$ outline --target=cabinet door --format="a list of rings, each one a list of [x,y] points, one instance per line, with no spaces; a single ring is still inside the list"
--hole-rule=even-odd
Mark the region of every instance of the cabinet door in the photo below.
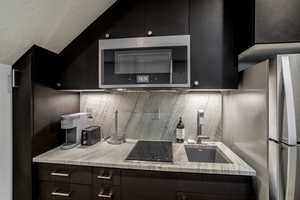
[[[140,171],[135,171],[123,170],[121,177],[121,199],[124,200],[174,200],[176,197],[175,190],[176,184],[176,180],[171,174],[162,172]]]
[[[61,62],[60,58],[57,54],[50,51],[37,46],[32,47],[34,54],[33,58],[32,79],[33,82],[42,84],[55,89],[60,89],[61,83],[61,72],[60,74],[61,66]]]
[[[102,39],[107,37],[110,38],[118,38],[139,37],[143,37],[144,35],[144,12],[145,4],[141,1],[137,1],[135,4],[131,5],[131,3],[126,4],[126,8],[124,5],[125,12],[124,10],[123,13],[117,20],[113,22],[111,27],[101,36]]]
[[[31,76],[32,56],[31,52],[20,59],[13,67],[14,68],[18,87],[13,89],[13,175],[14,173],[13,180],[14,200],[32,200],[32,193],[31,189],[32,183],[31,149],[32,145],[31,143],[31,139],[33,132],[33,116],[32,87]]]
[[[99,67],[98,63],[99,57],[98,41],[95,41],[85,49],[79,52],[78,53],[78,49],[72,49],[72,56],[68,56],[68,61],[65,61],[62,78],[62,89],[99,89]]]
[[[230,1],[218,0],[191,0],[190,21],[191,43],[191,85],[193,88],[208,89],[236,88],[237,84],[237,69],[234,65],[234,41],[232,11],[232,5]]]
[[[291,42],[295,42],[300,41],[300,11],[299,13],[300,5],[300,0],[291,0],[287,1],[277,0],[256,0],[255,9],[255,43],[272,43]]]
[[[191,85],[194,85],[194,88],[208,89],[217,88],[221,87],[222,74],[223,54],[222,50],[223,40],[223,25],[223,0],[191,0],[191,17],[190,21],[191,41],[191,77],[192,81]],[[195,81],[198,81],[199,84],[197,85]]]
[[[145,31],[146,36],[151,30],[154,36],[171,35],[178,35],[189,34],[189,0],[145,0],[146,4],[145,17]]]

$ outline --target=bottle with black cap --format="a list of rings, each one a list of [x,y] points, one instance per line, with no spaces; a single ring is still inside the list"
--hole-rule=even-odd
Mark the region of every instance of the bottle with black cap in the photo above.
[[[182,120],[182,116],[181,118],[180,116],[179,121],[176,127],[176,142],[179,143],[183,143],[184,141],[185,133],[184,124]]]

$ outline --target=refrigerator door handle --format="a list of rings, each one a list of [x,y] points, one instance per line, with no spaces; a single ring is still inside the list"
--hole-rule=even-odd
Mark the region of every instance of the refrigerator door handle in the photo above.
[[[285,200],[295,200],[296,181],[297,165],[297,147],[288,147],[288,151],[287,170],[287,176],[285,192]]]
[[[286,56],[282,56],[282,68],[283,82],[285,95],[286,101],[285,99],[287,111],[287,121],[288,137],[287,139],[288,145],[293,145],[291,146],[297,145],[297,141],[296,122],[295,106],[294,99],[294,93],[290,67],[289,56],[285,55]]]
[[[272,200],[284,200],[284,192],[283,183],[280,165],[280,144],[277,143],[273,141],[269,141],[268,147],[269,147],[268,163],[269,173],[269,186],[270,184],[269,193],[269,199]]]

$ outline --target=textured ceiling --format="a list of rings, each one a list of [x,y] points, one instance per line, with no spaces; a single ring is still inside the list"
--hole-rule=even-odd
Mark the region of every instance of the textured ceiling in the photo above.
[[[0,0],[0,63],[8,64],[12,64],[27,50],[34,44],[38,45],[58,53],[64,48],[84,30],[89,25],[109,7],[117,0]]]

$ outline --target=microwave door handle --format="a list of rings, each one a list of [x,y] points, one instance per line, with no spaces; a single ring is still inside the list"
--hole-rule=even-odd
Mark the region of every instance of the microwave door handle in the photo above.
[[[173,82],[173,61],[171,57],[170,59],[170,84],[174,83]]]
[[[289,56],[282,56],[282,73],[284,89],[285,96],[285,100],[287,111],[287,123],[288,137],[287,139],[288,145],[297,145],[297,140],[296,121],[295,107],[294,98],[294,93],[290,67]]]

